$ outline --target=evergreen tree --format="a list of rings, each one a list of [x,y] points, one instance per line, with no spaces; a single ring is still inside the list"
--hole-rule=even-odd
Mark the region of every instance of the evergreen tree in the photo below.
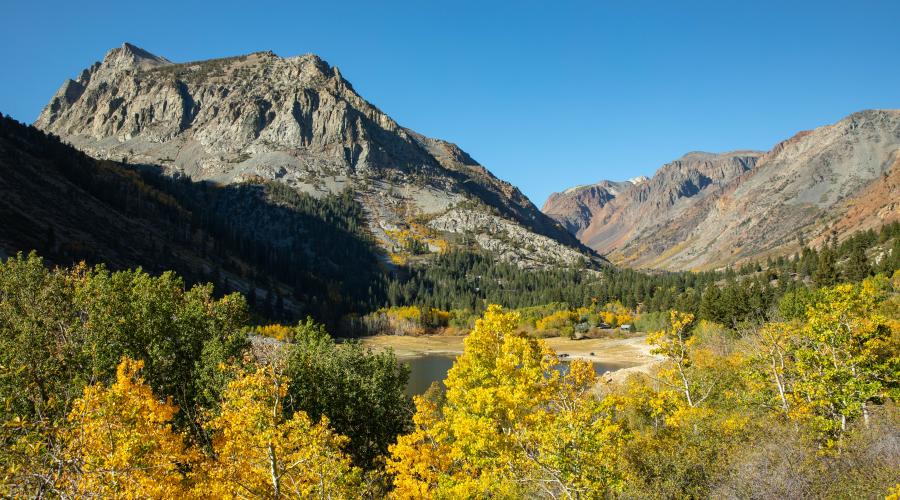
[[[900,236],[894,238],[892,247],[889,251],[890,253],[885,255],[880,263],[881,271],[889,275],[895,270],[900,269]]]
[[[871,274],[871,268],[868,262],[864,246],[861,244],[855,244],[852,248],[849,258],[845,267],[845,276],[847,280],[854,282],[860,282]]]
[[[713,284],[709,284],[702,294],[699,308],[700,318],[719,323],[723,323],[725,316],[722,306],[722,294],[718,287]]]
[[[818,255],[818,263],[813,277],[813,281],[816,287],[821,287],[832,286],[838,282],[838,274],[835,262],[835,252],[833,248],[824,246]]]

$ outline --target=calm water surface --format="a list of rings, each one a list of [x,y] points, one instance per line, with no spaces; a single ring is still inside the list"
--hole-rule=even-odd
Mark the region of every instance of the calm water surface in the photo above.
[[[452,367],[455,356],[430,354],[421,356],[400,360],[410,366],[410,378],[406,390],[407,395],[418,395],[424,393],[433,382],[443,381],[448,371]],[[598,375],[621,368],[621,365],[610,365],[599,363],[593,363]],[[559,367],[562,372],[566,372],[568,364],[564,361]]]

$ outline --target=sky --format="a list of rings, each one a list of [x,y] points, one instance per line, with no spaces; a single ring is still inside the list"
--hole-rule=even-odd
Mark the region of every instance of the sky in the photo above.
[[[540,207],[551,192],[604,179],[619,180],[653,173],[658,167],[690,151],[766,150],[797,132],[834,122],[853,112],[870,108],[900,108],[900,1],[662,1],[621,0],[613,2],[517,1],[305,1],[203,2],[195,0],[141,2],[107,1],[76,2],[1,0],[0,59],[5,73],[0,80],[0,112],[30,124],[63,82],[126,41],[179,63],[271,49],[282,57],[314,52],[337,67],[360,94],[402,125],[427,135],[455,142],[499,177],[516,185]]]

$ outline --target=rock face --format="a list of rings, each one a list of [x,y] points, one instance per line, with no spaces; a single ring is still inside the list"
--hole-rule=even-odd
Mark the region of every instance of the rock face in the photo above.
[[[127,43],[110,51],[102,61],[83,71],[77,79],[65,82],[34,124],[95,157],[158,166],[169,174],[224,184],[237,183],[260,178],[279,181],[315,196],[351,189],[368,213],[373,234],[389,248],[392,229],[407,227],[411,218],[431,219],[471,205],[520,227],[535,239],[546,238],[555,244],[590,256],[591,252],[554,220],[541,213],[517,188],[498,179],[454,144],[420,135],[403,127],[358,95],[337,69],[312,54],[283,59],[268,51],[224,59],[176,64]]]
[[[473,210],[452,210],[430,221],[428,225],[435,230],[463,235],[475,235],[475,241],[483,248],[498,256],[503,260],[517,263],[520,267],[527,268],[540,267],[543,262],[554,262],[564,265],[575,265],[585,258],[583,254],[569,247],[560,245],[548,237],[535,235],[521,226],[497,216]]]
[[[608,256],[612,261],[631,266],[679,270],[712,268],[797,250],[801,237],[816,244],[822,234],[835,230],[841,235],[900,219],[896,197],[900,154],[900,110],[873,110],[856,113],[832,125],[797,134],[766,153],[746,151],[721,154],[691,153],[660,168],[649,181],[636,183],[611,193],[608,181],[552,195],[543,210],[564,224],[587,245]]]
[[[615,182],[605,180],[593,185],[577,186],[560,193],[552,193],[543,207],[544,212],[561,222],[567,230],[580,237],[585,228],[589,226],[594,215],[602,210],[605,205],[613,200],[622,192],[631,186],[631,182]]]

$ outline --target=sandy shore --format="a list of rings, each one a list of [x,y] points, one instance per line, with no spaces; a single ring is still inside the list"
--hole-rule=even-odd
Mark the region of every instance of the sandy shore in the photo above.
[[[549,338],[545,340],[562,359],[581,359],[617,368],[603,378],[607,379],[620,380],[633,372],[647,372],[660,359],[650,353],[650,346],[645,343],[646,337],[641,336],[624,339],[592,339],[574,340],[566,338]],[[374,349],[384,349],[391,348],[399,358],[405,358],[436,354],[456,356],[462,353],[464,336],[373,336],[360,339],[362,343]]]

